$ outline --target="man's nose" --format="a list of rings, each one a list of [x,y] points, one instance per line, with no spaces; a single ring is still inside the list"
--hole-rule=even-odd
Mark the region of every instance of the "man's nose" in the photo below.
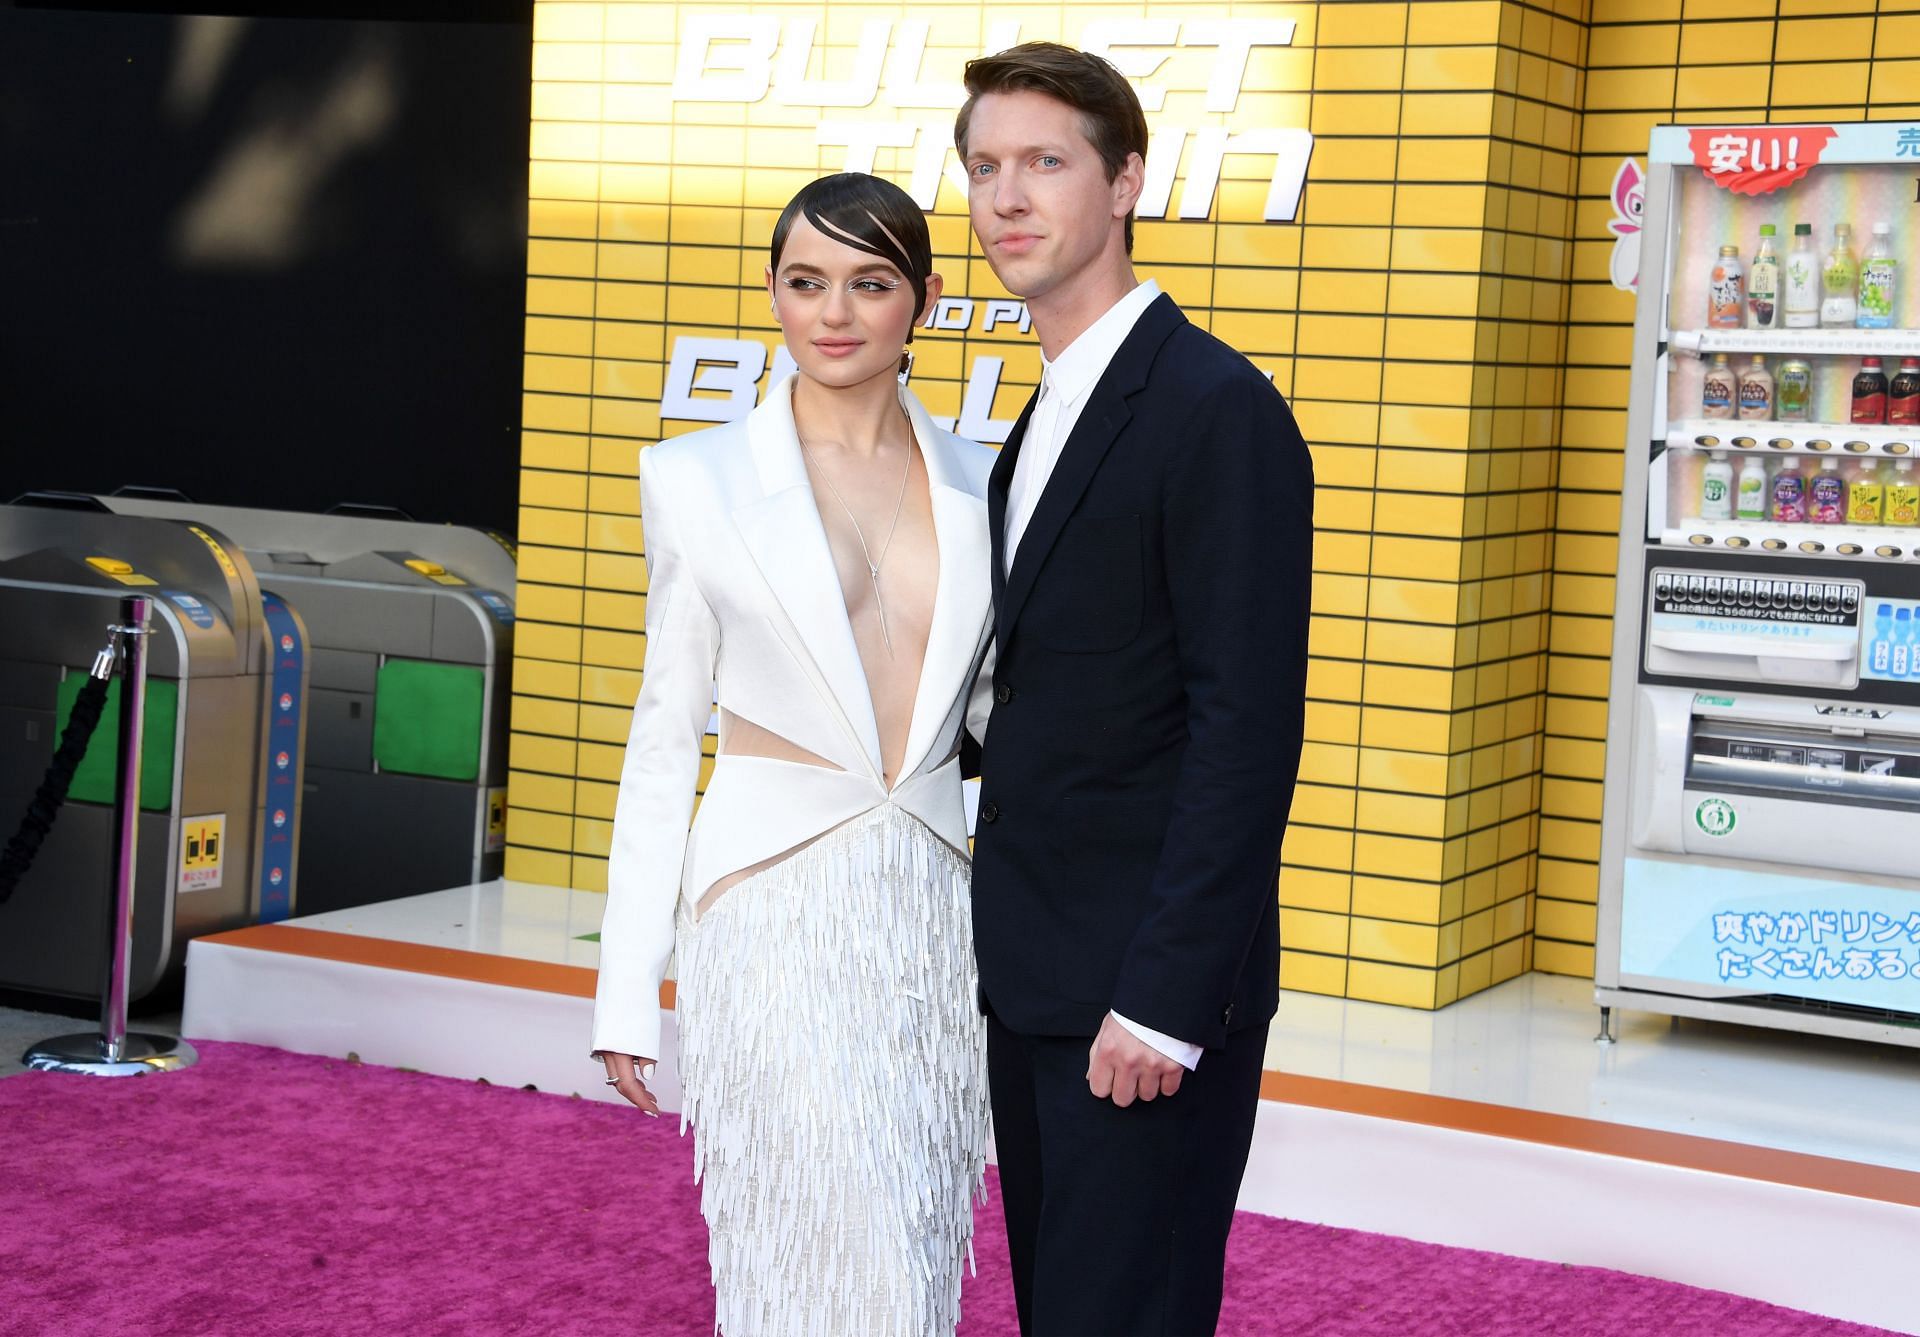
[[[1004,216],[1016,216],[1027,211],[1027,204],[1024,190],[1014,174],[1002,172],[995,179],[994,205],[996,213]]]

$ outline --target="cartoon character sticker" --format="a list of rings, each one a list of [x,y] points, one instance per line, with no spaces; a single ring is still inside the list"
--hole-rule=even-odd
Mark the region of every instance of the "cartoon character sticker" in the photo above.
[[[1622,160],[1613,180],[1611,196],[1615,217],[1608,222],[1608,228],[1615,238],[1610,260],[1610,275],[1613,286],[1620,290],[1633,291],[1637,289],[1644,199],[1645,171],[1630,157]]]

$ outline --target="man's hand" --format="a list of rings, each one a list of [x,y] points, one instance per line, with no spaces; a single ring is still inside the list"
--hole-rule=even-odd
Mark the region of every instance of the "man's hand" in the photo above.
[[[1178,1063],[1136,1037],[1108,1013],[1090,1050],[1087,1078],[1091,1093],[1098,1099],[1111,1099],[1116,1106],[1125,1108],[1136,1100],[1151,1101],[1161,1095],[1173,1096],[1177,1091],[1186,1070]]]

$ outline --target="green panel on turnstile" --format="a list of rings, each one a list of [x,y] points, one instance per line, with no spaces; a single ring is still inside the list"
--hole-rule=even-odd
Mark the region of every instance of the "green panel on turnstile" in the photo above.
[[[373,758],[382,771],[468,781],[477,779],[483,714],[484,671],[479,667],[390,658],[378,670],[374,708]]]
[[[171,803],[178,704],[178,682],[173,680],[148,679],[141,759],[141,806],[146,810],[164,811]],[[115,779],[121,679],[115,678],[109,685],[102,715],[72,782],[68,797],[74,801],[110,804],[115,801]],[[58,685],[55,751],[79,694],[89,677],[85,671],[70,671]]]

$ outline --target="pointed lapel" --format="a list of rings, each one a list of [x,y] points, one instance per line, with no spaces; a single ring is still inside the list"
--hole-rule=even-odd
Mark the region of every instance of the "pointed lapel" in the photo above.
[[[1028,425],[1038,400],[1037,386],[1000,449],[989,478],[988,491],[988,528],[990,540],[991,592],[996,615],[996,626],[1000,626],[999,610],[1004,606],[1006,576],[1004,556],[1006,512],[1012,476]]]
[[[937,539],[939,564],[932,618],[903,761],[896,785],[919,770],[934,746],[939,728],[964,689],[990,612],[991,583],[981,578],[991,561],[986,502],[968,489],[950,440],[933,426],[917,399],[904,391],[902,397],[928,472],[931,510]]]
[[[791,408],[791,376],[769,391],[765,402],[747,417],[749,444],[763,493],[760,499],[733,511],[734,519],[755,562],[785,616],[774,623],[816,667],[827,688],[831,703],[875,778],[883,774],[880,749],[870,693],[846,609],[842,587],[802,457]]]
[[[1021,539],[1003,589],[995,603],[998,641],[1004,648],[1046,558],[1113,443],[1133,415],[1127,399],[1144,387],[1158,350],[1185,317],[1170,297],[1162,295],[1146,308],[1096,384],[1056,462]]]

